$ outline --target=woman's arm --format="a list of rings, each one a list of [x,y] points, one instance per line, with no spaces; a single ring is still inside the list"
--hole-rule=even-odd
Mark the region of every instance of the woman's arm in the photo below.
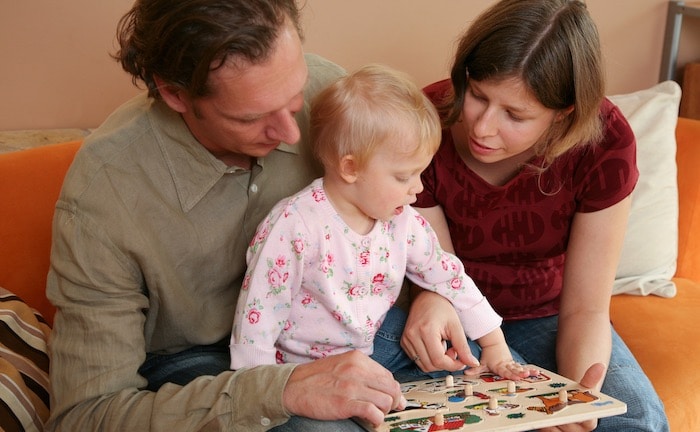
[[[611,335],[609,311],[610,297],[621,250],[631,202],[632,198],[628,197],[618,203],[606,209],[591,213],[577,213],[574,218],[568,247],[564,273],[564,284],[562,289],[557,340],[557,355],[558,372],[591,388],[600,389],[604,379],[605,371],[611,355]],[[548,429],[546,431],[565,431],[594,430],[597,424],[596,419],[590,421]]]
[[[609,310],[610,300],[616,270],[620,255],[631,202],[629,197],[606,209],[591,213],[577,213],[574,218],[567,253],[564,274],[564,281],[561,297],[557,349],[557,360],[560,373],[574,380],[580,380],[588,368],[596,362],[608,363],[611,350],[611,336]]]

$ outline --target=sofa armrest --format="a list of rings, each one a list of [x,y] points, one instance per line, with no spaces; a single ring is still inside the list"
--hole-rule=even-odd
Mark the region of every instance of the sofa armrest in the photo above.
[[[676,130],[677,150],[679,209],[679,246],[676,277],[686,278],[700,283],[700,120],[684,118],[679,118]]]
[[[68,143],[49,145],[21,151],[0,154],[0,216],[0,286],[14,293],[39,312],[50,324],[53,320],[54,308],[45,296],[46,279],[48,271],[51,242],[51,226],[55,205],[66,173],[81,142],[76,141]]]

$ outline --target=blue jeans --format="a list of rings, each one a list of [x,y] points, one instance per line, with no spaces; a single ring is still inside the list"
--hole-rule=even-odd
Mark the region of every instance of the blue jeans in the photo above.
[[[148,380],[147,390],[156,391],[164,384],[168,382],[185,385],[197,377],[205,375],[216,375],[230,369],[230,354],[228,346],[228,338],[225,344],[221,343],[205,346],[197,346],[175,354],[161,355],[149,354],[146,360],[139,370],[139,374]],[[346,432],[361,432],[365,430],[351,420],[339,421],[323,421],[313,420],[301,417],[292,417],[288,422],[271,430],[278,432],[306,431],[313,432],[331,431]]]
[[[667,432],[669,428],[663,405],[648,379],[632,354],[617,333],[612,328],[612,350],[610,362],[601,391],[627,403],[627,414],[600,419],[597,431],[621,432],[630,431]],[[558,316],[544,318],[518,321],[504,323],[502,327],[508,344],[515,360],[522,363],[532,364],[556,372],[557,370],[555,352]],[[393,372],[398,381],[402,381],[440,376],[440,373],[427,375],[419,370],[403,352],[399,344],[405,321],[405,313],[399,309],[393,308],[386,318],[375,339],[373,358]],[[469,346],[476,357],[480,357],[480,350],[477,344],[471,341]]]

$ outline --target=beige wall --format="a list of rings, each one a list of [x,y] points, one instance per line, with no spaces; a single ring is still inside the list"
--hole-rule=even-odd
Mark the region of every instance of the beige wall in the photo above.
[[[0,15],[0,130],[47,128],[88,128],[97,126],[116,106],[138,92],[128,77],[108,55],[114,50],[114,32],[118,18],[130,7],[132,0],[72,0],[66,3],[48,0],[16,1]],[[319,53],[350,69],[369,62],[382,62],[406,70],[422,85],[446,76],[455,39],[475,15],[494,0],[300,0],[305,4],[303,12],[307,50]],[[608,93],[623,93],[647,87],[658,81],[667,0],[588,0],[589,7],[599,27],[607,66]],[[700,43],[693,44],[690,39],[699,40],[700,20],[686,18],[679,60],[685,62],[700,57]]]

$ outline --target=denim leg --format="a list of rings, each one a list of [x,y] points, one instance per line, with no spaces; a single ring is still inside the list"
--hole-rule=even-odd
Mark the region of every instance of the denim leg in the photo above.
[[[323,421],[300,417],[292,417],[289,421],[284,424],[270,430],[276,432],[358,432],[362,432],[366,430],[352,420],[332,421]]]
[[[206,346],[197,346],[178,353],[163,355],[149,354],[145,362],[139,369],[139,374],[148,380],[147,390],[156,391],[164,384],[169,382],[181,385],[185,385],[197,377],[205,375],[216,375],[230,369],[230,355],[228,346],[221,344],[215,344]]]
[[[603,386],[601,391],[624,401],[627,405],[627,414],[601,419],[597,431],[654,431],[665,432],[669,431],[669,427],[663,404],[652,385],[631,352],[613,328],[613,349],[610,363]]]
[[[628,413],[599,420],[597,432],[613,431],[637,431],[664,432],[669,430],[668,422],[664,411],[663,405],[648,379],[632,354],[617,333],[612,328],[612,351],[607,373],[601,391],[626,403]],[[558,317],[552,317],[504,323],[503,328],[507,342],[513,351],[517,352],[524,363],[530,363],[556,372],[556,340]]]
[[[414,366],[413,360],[409,358],[400,345],[400,340],[405,326],[407,315],[403,310],[397,307],[392,307],[388,312],[380,328],[376,333],[371,358],[393,373],[402,369]]]

